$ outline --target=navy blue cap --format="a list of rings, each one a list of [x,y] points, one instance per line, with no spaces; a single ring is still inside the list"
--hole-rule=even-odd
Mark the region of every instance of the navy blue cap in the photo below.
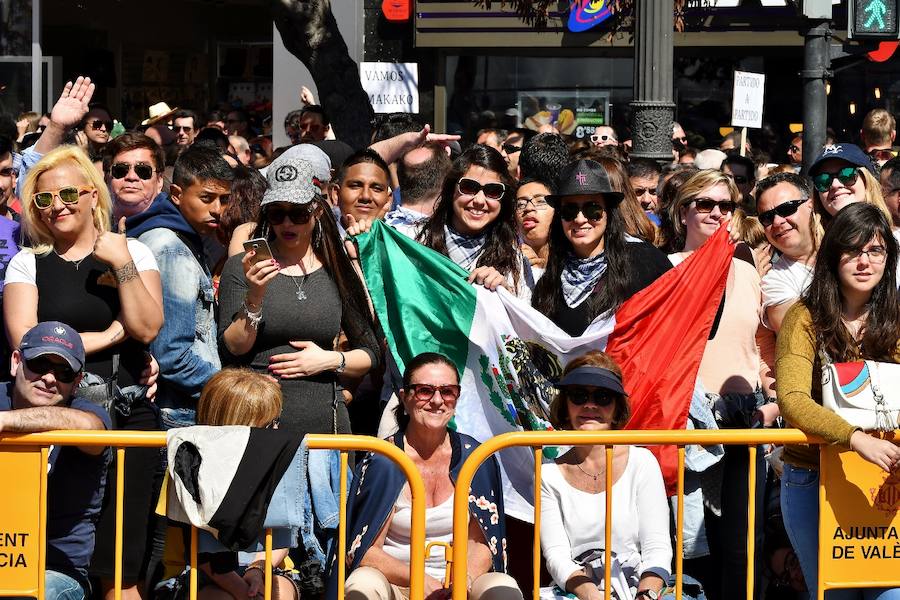
[[[63,358],[75,372],[82,371],[85,359],[85,352],[80,334],[69,326],[57,321],[46,321],[37,325],[25,333],[19,346],[19,350],[25,360],[30,360],[39,356],[51,354]]]
[[[555,386],[558,388],[570,385],[592,386],[609,390],[624,395],[626,394],[620,377],[614,372],[604,368],[589,366],[582,366],[574,369],[565,375]]]
[[[874,165],[871,160],[859,146],[849,143],[837,143],[839,144],[826,145],[821,153],[814,161],[809,170],[809,175],[812,177],[818,174],[822,163],[830,159],[840,159],[854,166],[866,168],[874,175],[876,174]]]

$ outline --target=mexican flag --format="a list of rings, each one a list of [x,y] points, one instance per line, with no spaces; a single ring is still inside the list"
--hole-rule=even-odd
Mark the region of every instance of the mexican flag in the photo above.
[[[543,315],[502,288],[495,292],[467,283],[468,272],[445,257],[377,221],[369,232],[357,237],[359,257],[375,311],[385,333],[390,351],[402,372],[407,361],[422,352],[439,352],[450,358],[459,368],[462,391],[456,410],[455,428],[481,441],[508,431],[551,429],[548,409],[555,392],[553,386],[568,361],[590,350],[606,350],[621,366],[633,413],[628,429],[684,429],[700,361],[726,282],[734,248],[724,227],[688,259],[629,300],[614,314],[597,318],[583,335],[572,338]],[[533,519],[533,454],[529,448],[509,448],[500,454],[507,514],[530,523]],[[672,447],[651,448],[660,461],[668,490],[674,494],[678,456]],[[553,458],[556,449],[548,448],[544,454]]]

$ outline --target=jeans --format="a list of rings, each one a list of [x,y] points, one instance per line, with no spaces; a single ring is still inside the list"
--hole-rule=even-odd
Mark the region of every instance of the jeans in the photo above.
[[[86,591],[77,580],[70,576],[57,571],[53,571],[48,569],[45,573],[45,600],[86,600]]]
[[[781,507],[785,529],[796,554],[809,591],[807,597],[814,600],[818,586],[817,576],[818,572],[819,482],[819,472],[785,463],[781,482]],[[900,588],[871,588],[863,589],[830,590],[826,592],[826,600],[900,600]]]

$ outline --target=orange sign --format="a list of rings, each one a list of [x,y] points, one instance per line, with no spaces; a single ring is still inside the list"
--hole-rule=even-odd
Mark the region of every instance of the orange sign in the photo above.
[[[896,568],[900,557],[900,471],[887,473],[860,457],[856,452],[829,446],[823,448],[821,456],[820,525],[819,561],[820,567],[820,584],[824,589],[854,587],[900,587],[900,571]]]
[[[383,0],[382,5],[382,10],[387,20],[397,22],[408,21],[411,16],[411,0]]]
[[[5,486],[0,498],[0,596],[27,595],[37,597],[42,573],[40,526],[42,513],[41,488],[45,479],[41,475],[41,448],[11,447],[0,452],[0,480],[16,484]]]

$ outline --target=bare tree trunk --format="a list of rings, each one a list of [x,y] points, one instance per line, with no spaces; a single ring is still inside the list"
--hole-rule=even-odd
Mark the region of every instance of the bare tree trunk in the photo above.
[[[330,0],[272,0],[275,24],[281,35],[286,48],[302,62],[310,72],[317,87],[320,102],[330,119],[337,138],[356,148],[368,147],[371,135],[371,123],[374,113],[360,80],[358,65],[350,56],[331,9]]]

